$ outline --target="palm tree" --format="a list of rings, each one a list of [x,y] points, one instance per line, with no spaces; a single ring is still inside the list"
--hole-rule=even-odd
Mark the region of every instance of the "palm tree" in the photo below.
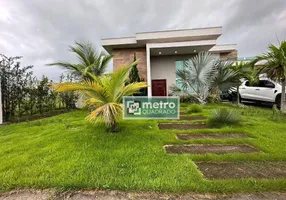
[[[189,92],[191,88],[191,90],[195,95],[200,103],[205,104],[206,102],[206,98],[213,92],[218,93],[220,90],[228,88],[232,86],[236,76],[236,72],[231,71],[228,67],[233,64],[233,60],[221,60],[217,59],[214,55],[208,52],[200,52],[199,54],[185,62],[185,66],[183,70],[177,70],[176,73],[183,88],[179,88],[173,85],[171,89],[174,94],[182,94],[182,92],[185,94],[192,94]]]
[[[219,59],[216,64],[216,69],[217,71],[213,77],[213,79],[211,83],[211,90],[214,91],[219,97],[219,92],[222,91],[227,91],[232,87],[236,86],[239,81],[239,76],[238,72],[230,69],[233,65],[234,64],[234,60],[232,59]]]
[[[75,42],[75,45],[69,47],[69,50],[77,55],[79,62],[78,64],[74,64],[66,62],[59,62],[47,64],[47,66],[59,66],[70,70],[75,74],[81,77],[82,79],[87,80],[93,80],[90,74],[97,76],[100,76],[104,74],[109,63],[113,56],[114,55],[108,55],[103,52],[97,53],[96,53],[95,49],[90,42]]]
[[[179,81],[181,85],[181,88],[178,88],[178,87],[174,85],[171,89],[174,94],[176,94],[176,91],[181,91],[184,93],[189,94],[189,91],[193,91],[195,93],[198,100],[201,104],[205,104],[205,99],[209,96],[210,90],[210,78],[214,75],[216,71],[215,66],[215,56],[212,54],[208,52],[200,52],[199,54],[192,58],[186,61],[185,60],[185,65],[183,70],[177,70],[176,73],[179,78]]]
[[[239,88],[242,82],[241,80],[244,79],[246,79],[252,84],[259,82],[258,76],[256,74],[255,70],[251,68],[249,63],[246,63],[242,61],[240,62],[236,62],[235,65],[228,66],[230,67],[228,68],[237,74],[235,83],[236,87],[237,100],[237,104],[241,103],[240,102],[240,99]]]
[[[90,113],[86,118],[87,120],[92,121],[99,122],[103,121],[107,127],[111,128],[113,132],[117,130],[117,124],[122,115],[122,100],[123,96],[128,96],[132,95],[136,93],[141,89],[147,87],[146,82],[137,82],[126,85],[128,78],[130,72],[132,68],[138,62],[135,62],[129,66],[124,66],[120,67],[113,73],[104,75],[99,77],[94,75],[90,73],[89,74],[91,80],[85,80],[79,83],[64,83],[54,84],[53,86],[56,90],[58,92],[77,91],[83,95],[85,100],[85,104],[88,108],[93,109]]]
[[[257,56],[255,60],[251,62],[252,66],[253,66],[259,62],[260,61],[265,60],[266,62],[265,64],[257,67],[257,74],[266,74],[268,78],[278,82],[281,82],[282,88],[281,98],[280,102],[281,106],[281,110],[284,111],[285,109],[285,96],[286,76],[286,41],[282,41],[281,44],[279,41],[279,46],[274,46],[276,45],[270,44],[268,47],[268,52],[260,56]]]

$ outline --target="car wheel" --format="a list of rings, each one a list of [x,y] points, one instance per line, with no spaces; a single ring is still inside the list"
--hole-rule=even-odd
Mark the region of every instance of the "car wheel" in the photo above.
[[[281,107],[281,94],[278,94],[275,101],[276,106],[280,109]]]

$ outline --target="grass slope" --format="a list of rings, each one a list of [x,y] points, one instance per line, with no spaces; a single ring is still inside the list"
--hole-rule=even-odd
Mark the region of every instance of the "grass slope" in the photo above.
[[[106,133],[104,126],[95,126],[84,120],[87,111],[77,111],[41,120],[0,127],[0,190],[5,191],[18,188],[46,188],[69,189],[92,188],[150,191],[179,192],[193,191],[198,192],[244,192],[280,190],[286,190],[286,179],[268,180],[251,179],[229,180],[217,180],[213,181],[204,179],[193,161],[202,160],[211,161],[240,161],[244,160],[273,161],[286,161],[286,132],[285,119],[278,122],[270,120],[271,110],[243,108],[238,110],[243,116],[244,121],[242,125],[237,127],[226,127],[211,130],[189,131],[190,133],[209,132],[238,132],[247,134],[253,138],[225,139],[207,139],[183,141],[176,140],[175,133],[185,132],[187,131],[177,131],[159,130],[156,121],[149,121],[143,120],[139,121],[121,121],[119,133]],[[262,150],[264,152],[249,154],[240,154],[218,155],[211,154],[201,155],[171,155],[164,153],[163,144],[179,144],[181,143],[248,143]],[[208,115],[212,109],[226,106],[224,105],[209,105],[204,108],[203,114]]]

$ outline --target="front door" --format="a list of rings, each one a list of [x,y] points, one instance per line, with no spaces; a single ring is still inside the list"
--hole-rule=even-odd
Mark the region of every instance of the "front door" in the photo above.
[[[152,80],[152,96],[165,96],[167,95],[166,88],[166,79],[161,79],[159,80]]]

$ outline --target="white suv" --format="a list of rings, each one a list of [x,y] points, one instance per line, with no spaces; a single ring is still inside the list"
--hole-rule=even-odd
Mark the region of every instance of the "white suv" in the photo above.
[[[243,82],[239,88],[240,100],[245,100],[258,101],[275,103],[278,107],[280,107],[281,101],[281,92],[282,88],[281,85],[269,79],[266,78],[260,79],[259,83],[251,86],[247,80]]]

